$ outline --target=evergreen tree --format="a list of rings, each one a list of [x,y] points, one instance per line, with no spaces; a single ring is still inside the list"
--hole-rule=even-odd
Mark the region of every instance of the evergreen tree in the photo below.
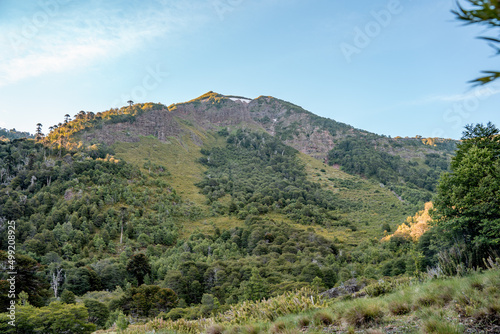
[[[127,270],[132,276],[136,278],[139,286],[143,284],[145,276],[151,274],[151,267],[148,259],[145,254],[139,253],[140,254],[133,255],[127,264]]]
[[[472,254],[473,265],[481,265],[483,257],[487,256],[489,250],[500,250],[500,131],[492,124],[488,122],[487,126],[480,124],[467,126],[452,162],[451,167],[452,171],[443,175],[438,186],[438,193],[434,201],[434,216],[440,236],[444,236],[449,245],[461,245]]]

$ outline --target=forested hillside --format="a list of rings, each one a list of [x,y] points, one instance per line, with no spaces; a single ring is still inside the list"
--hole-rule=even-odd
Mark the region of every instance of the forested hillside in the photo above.
[[[363,137],[349,137],[340,141],[328,154],[328,160],[331,165],[336,164],[340,165],[344,171],[373,179],[388,187],[405,200],[421,206],[423,202],[430,201],[436,189],[437,182],[442,173],[448,171],[450,160],[456,145],[453,140],[409,138],[402,138],[390,139],[375,135],[367,135]]]
[[[73,118],[68,115],[46,135],[31,139],[6,140],[0,144],[0,217],[2,230],[14,221],[19,275],[26,278],[16,286],[16,293],[39,312],[61,308],[55,301],[75,306],[75,323],[83,323],[82,332],[108,327],[124,317],[138,321],[160,315],[166,319],[195,319],[227,310],[234,304],[275,296],[302,288],[326,290],[354,278],[373,280],[386,276],[413,275],[425,270],[435,260],[427,238],[422,242],[393,236],[387,243],[380,240],[420,209],[434,192],[439,174],[447,169],[452,142],[437,142],[431,147],[420,140],[408,142],[369,134],[334,121],[323,119],[287,102],[268,97],[252,100],[209,93],[193,101],[168,107],[158,104],[135,105],[96,114],[82,111]],[[1,250],[7,251],[7,233],[0,240]],[[5,293],[9,287],[4,273],[0,287]],[[59,322],[60,313],[51,311],[53,322]],[[7,265],[8,255],[2,251],[0,259]],[[0,301],[7,307],[9,300],[5,298]]]
[[[0,141],[10,140],[22,138],[33,138],[34,136],[27,132],[21,132],[17,131],[14,129],[9,130],[4,128],[0,128]]]

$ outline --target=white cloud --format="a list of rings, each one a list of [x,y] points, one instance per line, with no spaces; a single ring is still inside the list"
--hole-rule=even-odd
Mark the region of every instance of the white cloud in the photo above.
[[[477,87],[466,92],[461,94],[436,95],[432,95],[424,97],[411,101],[399,104],[398,106],[402,106],[411,105],[409,106],[423,105],[435,103],[453,103],[462,102],[475,99],[482,100],[500,94],[500,87],[493,85]]]
[[[481,99],[487,98],[494,95],[500,94],[500,90],[498,87],[490,86],[486,86],[482,87],[478,87],[468,92],[460,94],[444,95],[438,95],[429,97],[422,100],[428,102],[459,102],[467,100],[476,98]]]
[[[194,20],[199,19],[198,15],[191,15],[192,6],[186,1],[186,6],[168,7],[160,3],[141,3],[139,7],[124,7],[118,2],[111,6],[103,7],[98,3],[88,7],[77,6],[59,7],[50,13],[41,9],[18,20],[22,25],[4,24],[0,27],[4,33],[0,37],[0,86],[49,73],[61,72],[83,67],[99,60],[119,56],[139,48],[146,43],[179,29],[187,27]]]

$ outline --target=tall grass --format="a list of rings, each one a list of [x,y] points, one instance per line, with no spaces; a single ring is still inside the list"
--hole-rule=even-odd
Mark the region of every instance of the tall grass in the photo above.
[[[361,331],[365,333],[375,333],[384,332],[384,327],[389,325],[398,329],[400,333],[438,333],[494,332],[500,328],[500,270],[495,269],[480,273],[475,273],[468,276],[433,280],[419,284],[413,284],[376,298],[369,297],[350,300],[342,300],[338,299],[325,302],[314,296],[314,291],[305,288],[299,291],[257,302],[245,302],[232,306],[230,310],[211,318],[190,321],[182,319],[176,321],[157,319],[144,325],[132,325],[123,333],[130,334],[161,333],[166,334],[220,334],[299,333],[314,334],[328,332],[355,333]]]

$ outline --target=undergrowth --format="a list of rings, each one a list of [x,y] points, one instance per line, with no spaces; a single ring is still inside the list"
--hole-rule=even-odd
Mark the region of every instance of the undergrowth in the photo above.
[[[131,334],[139,334],[155,332],[164,334],[215,333],[227,334],[236,333],[385,333],[384,328],[389,327],[400,333],[466,333],[499,332],[500,325],[500,269],[492,269],[482,273],[476,272],[467,276],[444,279],[433,279],[426,282],[399,287],[390,293],[377,297],[366,297],[347,300],[336,299],[328,300],[319,300],[311,290],[303,289],[295,293],[288,293],[281,296],[256,302],[245,302],[233,306],[227,311],[214,317],[189,321],[182,318],[176,321],[156,319],[146,324],[131,326],[122,333]]]

